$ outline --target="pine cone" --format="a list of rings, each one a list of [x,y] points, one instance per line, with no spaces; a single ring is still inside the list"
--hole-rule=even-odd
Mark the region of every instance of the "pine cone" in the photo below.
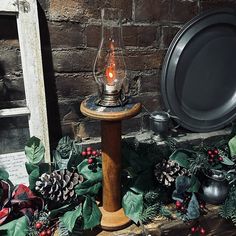
[[[157,180],[160,184],[164,184],[166,186],[171,186],[173,182],[174,183],[177,176],[183,175],[187,173],[187,170],[179,166],[176,162],[169,160],[167,160],[163,159],[162,162],[159,163],[155,165],[154,174]]]
[[[69,202],[76,199],[77,197],[74,188],[76,185],[82,183],[84,179],[83,176],[75,172],[71,172],[66,169],[61,169],[63,170],[56,170],[51,173],[52,174],[43,173],[39,178],[40,180],[36,182],[36,186],[35,188],[44,198],[62,203],[67,202]]]

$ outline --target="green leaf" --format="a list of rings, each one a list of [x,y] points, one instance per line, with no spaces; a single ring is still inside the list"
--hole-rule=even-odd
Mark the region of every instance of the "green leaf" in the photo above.
[[[3,236],[26,236],[28,232],[28,220],[26,216],[24,216],[20,218],[9,222],[10,223],[5,224],[1,226],[0,227],[0,235]]]
[[[39,166],[31,163],[27,163],[27,161],[25,164],[26,170],[29,176],[31,173],[31,172],[35,170],[35,169],[39,169]]]
[[[143,194],[141,193],[136,193],[131,190],[128,190],[123,197],[122,201],[122,205],[124,209],[125,214],[132,220],[136,223],[138,223],[140,219],[141,214],[143,210]]]
[[[83,160],[83,158],[81,154],[75,154],[71,155],[67,164],[67,169],[71,170],[72,168],[76,168]]]
[[[197,199],[195,195],[196,194],[193,194],[190,201],[188,205],[186,216],[185,215],[184,219],[189,221],[197,219],[200,215],[199,206],[198,200]]]
[[[178,176],[176,179],[175,186],[176,184],[176,190],[178,194],[181,194],[187,191],[187,190],[191,185],[191,179],[189,177],[185,176]]]
[[[234,162],[227,157],[225,155],[223,158],[223,161],[220,163],[231,166],[234,165]]]
[[[89,194],[87,195],[92,195],[92,196],[97,194],[101,188],[102,187],[102,183],[100,182],[90,180],[86,180],[88,181],[85,181],[75,187],[75,191],[78,196],[86,195]]]
[[[188,150],[183,149],[179,149],[174,152],[173,152],[169,158],[170,160],[174,161],[180,165],[178,166],[185,167],[183,168],[189,169],[190,165],[189,157],[191,157],[191,154],[192,152]]]
[[[201,184],[200,185],[200,181],[193,175],[191,177],[190,186],[187,191],[190,192],[198,192],[199,189]]]
[[[49,216],[50,219],[54,219],[60,215],[61,215],[68,211],[74,210],[75,206],[71,204],[66,204],[68,205],[65,205],[59,208],[51,210]]]
[[[35,169],[30,173],[29,178],[29,188],[32,190],[34,190],[36,185],[36,181],[37,181],[40,175],[39,171],[39,167]]]
[[[101,218],[101,213],[95,201],[90,197],[86,197],[85,201],[83,205],[83,228],[86,229],[91,229],[100,224]]]
[[[90,169],[87,167],[89,167],[87,159],[86,159],[80,163],[77,167],[78,172],[84,176],[87,180],[98,181],[96,182],[102,181],[102,169],[99,167],[97,167],[96,172],[94,172]],[[101,161],[98,157],[97,159],[97,164],[100,164],[101,166]]]
[[[236,136],[234,136],[234,137],[230,139],[228,144],[229,146],[231,157],[236,156]]]
[[[72,232],[73,229],[77,220],[77,218],[81,216],[82,212],[82,208],[81,204],[80,204],[77,209],[76,209],[73,211],[69,211],[64,214],[62,218],[61,216],[61,221],[63,222],[65,226],[68,230],[70,232]]]
[[[27,143],[25,147],[25,152],[26,156],[28,159],[30,163],[36,164],[40,162],[44,159],[45,149],[41,141],[36,137],[34,136],[30,138],[30,139]]]
[[[2,168],[0,168],[0,180],[8,180],[9,176],[8,172],[4,169]]]

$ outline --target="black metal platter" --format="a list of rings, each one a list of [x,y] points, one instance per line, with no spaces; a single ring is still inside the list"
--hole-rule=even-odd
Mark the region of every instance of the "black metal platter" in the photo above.
[[[192,131],[201,132],[207,132],[216,130],[226,125],[236,118],[236,12],[230,9],[222,9],[224,10],[211,11],[196,17],[186,24],[173,40],[169,48],[163,65],[162,76],[162,94],[165,105],[170,110],[171,114],[179,118],[178,122],[184,127]]]

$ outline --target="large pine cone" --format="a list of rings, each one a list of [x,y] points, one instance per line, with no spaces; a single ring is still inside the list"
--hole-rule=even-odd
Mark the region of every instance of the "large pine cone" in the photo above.
[[[178,163],[174,162],[175,161],[167,160],[163,159],[162,162],[159,163],[155,165],[154,174],[158,182],[166,186],[170,186],[174,183],[177,176],[188,174],[186,173],[189,172],[185,169],[179,166]]]
[[[40,180],[36,182],[36,186],[35,189],[39,192],[41,193],[44,198],[62,203],[67,202],[69,202],[76,199],[78,197],[77,196],[74,189],[76,185],[82,183],[84,179],[83,176],[75,172],[71,172],[66,169],[61,169],[63,170],[56,170],[51,173],[52,174],[43,173],[39,178]]]

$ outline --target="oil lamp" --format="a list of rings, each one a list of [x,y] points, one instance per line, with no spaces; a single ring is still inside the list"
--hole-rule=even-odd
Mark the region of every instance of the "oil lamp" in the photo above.
[[[124,105],[127,101],[123,87],[126,77],[126,71],[124,58],[123,51],[124,51],[122,34],[121,17],[121,10],[110,8],[106,8],[101,10],[101,19],[102,23],[101,36],[101,41],[96,58],[94,63],[93,70],[93,74],[95,79],[99,86],[99,96],[95,103],[98,105],[108,107],[112,107]]]

